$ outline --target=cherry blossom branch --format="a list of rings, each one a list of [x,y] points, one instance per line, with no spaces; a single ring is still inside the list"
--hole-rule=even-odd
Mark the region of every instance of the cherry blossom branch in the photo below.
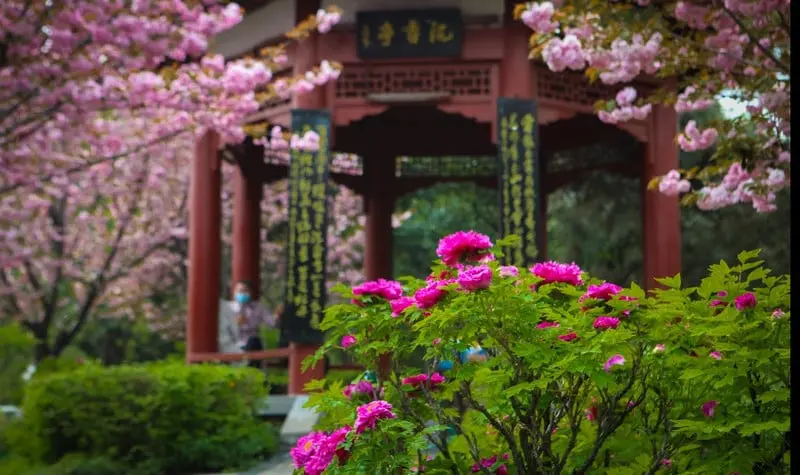
[[[723,2],[720,6],[722,10],[726,12],[728,15],[762,52],[763,53],[780,67],[784,73],[789,74],[790,72],[790,67],[774,55],[773,51],[763,45],[758,40],[740,18],[733,13]]]

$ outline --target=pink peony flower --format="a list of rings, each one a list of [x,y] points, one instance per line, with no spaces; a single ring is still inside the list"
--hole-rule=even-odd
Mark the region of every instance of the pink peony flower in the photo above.
[[[603,330],[608,329],[616,329],[619,324],[619,319],[614,317],[606,316],[600,316],[595,319],[593,325],[595,329]]]
[[[402,295],[402,287],[399,282],[383,279],[379,279],[374,281],[369,281],[356,286],[352,289],[354,295],[373,295],[381,297],[391,301],[400,298]]]
[[[473,291],[489,287],[492,279],[492,271],[487,265],[481,265],[467,269],[459,273],[457,280],[461,288],[468,291]]]
[[[403,311],[412,306],[415,305],[415,301],[412,297],[403,296],[402,297],[389,301],[392,309],[392,316],[395,317],[399,316]]]
[[[336,455],[340,456],[340,462],[348,456],[344,450],[339,448],[339,445],[343,443],[351,430],[350,426],[346,426],[331,433],[324,438],[319,440],[319,444],[315,452],[309,459],[303,468],[305,475],[321,475],[330,465]]]
[[[605,282],[600,285],[589,285],[589,286],[585,294],[579,298],[579,301],[583,301],[587,299],[610,300],[615,295],[619,293],[622,289],[622,287],[612,283]]]
[[[414,297],[417,306],[421,309],[426,309],[435,305],[447,293],[440,289],[438,284],[432,284],[420,289],[415,292]]]
[[[558,336],[558,339],[565,342],[569,342],[574,340],[579,337],[577,335],[574,331],[567,334],[562,335]]]
[[[439,338],[435,338],[432,342],[432,343],[434,346],[438,345],[441,341],[441,339]]]
[[[493,455],[492,457],[486,458],[481,459],[480,463],[474,464],[471,468],[471,473],[477,473],[482,471],[482,469],[490,469],[495,466],[498,462],[498,455]],[[508,471],[506,465],[502,464],[494,471],[495,475],[507,475]],[[508,455],[504,455],[502,460],[508,460]]]
[[[462,260],[473,261],[477,261],[485,257],[488,251],[493,245],[489,237],[474,231],[459,231],[440,239],[436,252],[444,264],[449,266],[453,266],[457,264]]]
[[[517,267],[512,265],[508,266],[502,266],[499,268],[499,272],[498,272],[501,277],[515,277],[519,275],[519,271]]]
[[[672,466],[672,462],[671,459],[667,458],[665,458],[660,461],[660,464],[665,467],[670,467]]]
[[[547,321],[543,321],[536,325],[537,329],[556,328],[560,327],[560,324],[557,322]]]
[[[392,407],[390,403],[382,400],[372,401],[357,408],[357,414],[355,422],[355,430],[357,434],[363,433],[365,430],[374,428],[378,420],[385,419],[393,419],[397,417],[392,411]]]
[[[402,379],[402,384],[405,385],[411,386],[416,389],[420,389],[424,385],[431,389],[445,382],[445,378],[440,373],[436,372],[429,376],[423,373],[408,377]]]
[[[726,303],[720,300],[716,299],[714,299],[709,303],[709,307],[725,306],[726,304]]]
[[[343,391],[344,396],[351,400],[354,395],[371,395],[375,394],[375,389],[371,382],[366,380],[361,380],[356,383],[348,385]]]
[[[712,400],[708,401],[702,405],[702,411],[705,417],[706,417],[710,418],[714,416],[715,409],[718,405],[718,402],[715,400]]]
[[[616,354],[608,359],[606,363],[604,364],[603,368],[605,372],[610,372],[613,366],[620,365],[624,365],[625,359],[622,355]]]
[[[723,357],[721,353],[717,351],[711,351],[709,355],[710,357],[715,359],[717,360],[721,360]]]
[[[530,270],[533,274],[543,279],[541,284],[556,283],[565,283],[573,285],[581,285],[582,281],[580,275],[582,270],[574,263],[564,264],[552,261],[535,264]]]
[[[757,303],[755,294],[751,292],[745,292],[745,293],[735,298],[734,303],[737,309],[741,311],[746,309],[755,307]]]
[[[779,319],[784,317],[785,316],[785,312],[783,312],[780,308],[773,310],[772,317],[774,319]]]
[[[299,469],[304,467],[316,452],[321,442],[328,436],[323,432],[312,432],[298,439],[297,443],[290,451],[290,455],[293,461],[295,468]]]
[[[357,343],[357,339],[355,336],[351,335],[346,335],[342,337],[341,341],[341,345],[343,348],[347,348],[356,344]]]
[[[663,344],[656,344],[653,350],[653,353],[664,353],[665,351],[665,345]]]

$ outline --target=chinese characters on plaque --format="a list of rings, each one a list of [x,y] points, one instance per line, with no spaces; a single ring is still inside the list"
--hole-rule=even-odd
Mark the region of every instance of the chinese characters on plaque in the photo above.
[[[540,205],[540,174],[538,140],[538,122],[535,101],[499,98],[497,104],[498,123],[499,189],[501,212],[500,235],[507,236],[512,234],[521,238],[515,247],[507,249],[505,259],[505,265],[530,266],[539,258],[540,238],[537,232],[537,223],[542,219]]]
[[[453,8],[423,10],[369,11],[356,12],[357,41],[357,54],[359,58],[440,57],[456,57],[461,55],[463,36],[463,26],[460,9]]]
[[[289,203],[287,273],[285,312],[280,321],[282,337],[286,340],[301,343],[318,343],[322,341],[322,335],[316,328],[324,313],[326,294],[325,278],[326,273],[327,215],[326,197],[330,148],[330,116],[328,111],[293,109],[292,114],[292,132],[301,136],[308,131],[315,131],[319,136],[319,149],[315,151],[292,150],[289,171]]]

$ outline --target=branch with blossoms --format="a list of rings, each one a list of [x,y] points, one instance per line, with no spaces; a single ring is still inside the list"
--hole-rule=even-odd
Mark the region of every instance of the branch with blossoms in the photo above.
[[[337,78],[340,65],[327,61],[295,78],[273,80],[273,69],[283,68],[287,60],[285,50],[291,43],[308,37],[313,31],[326,32],[342,18],[336,6],[318,12],[286,34],[287,40],[262,52],[259,58],[245,58],[227,62],[219,55],[204,55],[211,38],[241,21],[241,10],[234,2],[223,7],[214,0],[200,4],[188,2],[122,4],[118,2],[89,3],[68,0],[50,8],[41,0],[32,2],[10,1],[2,4],[3,19],[17,18],[16,23],[0,23],[0,41],[5,47],[4,61],[0,68],[0,165],[7,172],[0,183],[2,193],[58,176],[77,173],[89,166],[130,156],[142,147],[185,133],[197,133],[209,127],[218,131],[226,144],[239,142],[245,137],[245,123],[261,104],[273,97],[305,93]],[[125,148],[115,136],[93,126],[97,122],[125,122],[133,119],[153,124]],[[54,154],[51,145],[55,142],[67,142],[58,145],[67,154]]]
[[[747,105],[747,116],[713,122],[701,131],[693,121],[675,138],[683,151],[712,150],[710,164],[686,170],[674,170],[651,181],[650,187],[670,196],[682,196],[681,202],[707,211],[746,202],[760,213],[774,211],[776,193],[790,185],[790,116],[788,99],[790,91],[789,0],[728,0],[663,2],[646,0],[607,2],[577,1],[527,2],[516,7],[514,15],[533,30],[531,57],[542,60],[554,73],[569,70],[582,71],[588,79],[612,86],[629,84],[611,100],[597,104],[599,120],[613,124],[646,118],[656,104],[674,107],[678,113],[708,109],[719,96],[730,96]],[[662,88],[642,98],[633,85],[640,76],[677,80],[678,90]]]

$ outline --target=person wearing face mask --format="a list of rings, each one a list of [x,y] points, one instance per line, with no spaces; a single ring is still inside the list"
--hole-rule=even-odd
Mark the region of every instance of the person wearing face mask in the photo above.
[[[234,298],[239,306],[239,311],[237,317],[237,322],[243,343],[242,349],[246,352],[263,350],[264,346],[259,333],[261,325],[266,325],[274,328],[276,325],[276,317],[266,309],[260,301],[251,299],[251,286],[249,282],[245,281],[238,281],[234,288]],[[260,361],[250,361],[248,366],[260,368]]]

